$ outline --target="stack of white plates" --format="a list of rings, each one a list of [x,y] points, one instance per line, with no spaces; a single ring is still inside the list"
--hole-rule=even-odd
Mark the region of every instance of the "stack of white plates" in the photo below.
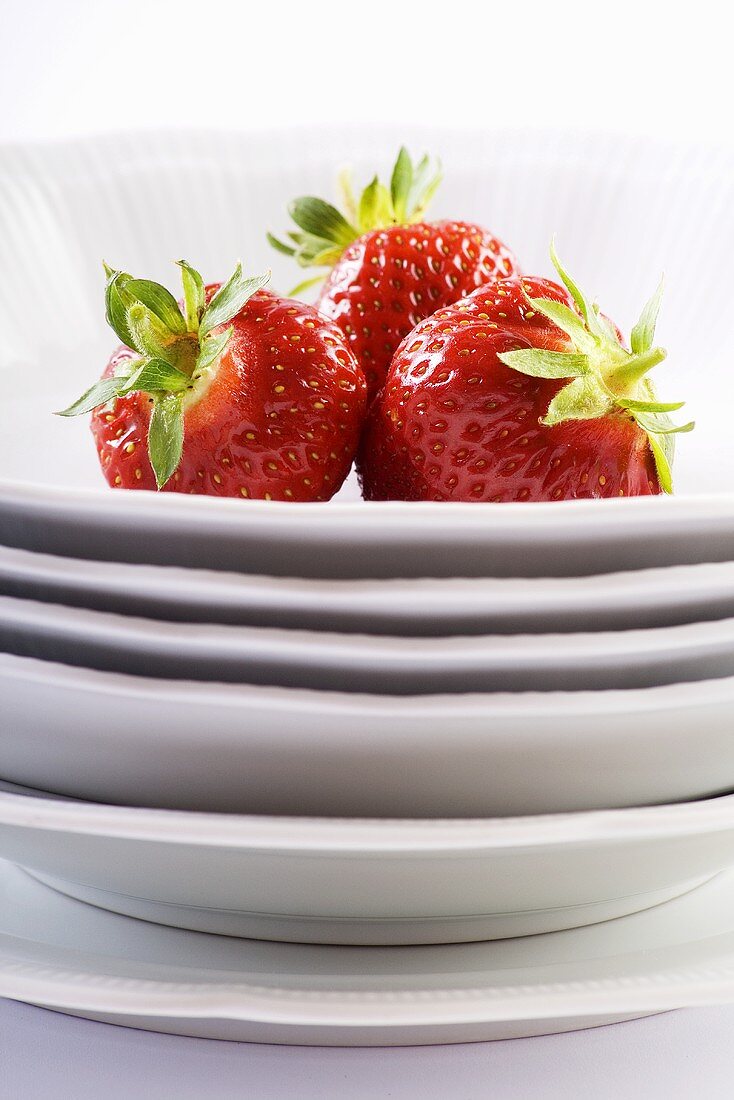
[[[420,143],[441,152],[448,169],[441,211],[488,222],[541,272],[548,236],[555,229],[570,263],[624,324],[665,266],[670,290],[660,334],[672,352],[664,392],[687,397],[700,428],[680,443],[677,497],[545,505],[363,504],[350,485],[328,506],[205,499],[103,490],[86,426],[52,417],[102,367],[109,344],[99,306],[99,255],[145,275],[166,277],[165,260],[187,254],[214,278],[242,252],[254,271],[268,263],[260,229],[278,223],[288,197],[302,191],[328,192],[334,165],[348,158],[360,169],[390,159],[398,135],[324,133],[265,139],[222,135],[148,135],[0,151],[0,270],[13,273],[1,296],[3,427],[0,440],[0,857],[0,993],[82,1015],[183,1033],[276,1041],[347,1043],[426,1042],[548,1032],[734,997],[734,655],[734,495],[726,493],[733,446],[727,429],[726,266],[734,245],[734,157],[727,152],[550,135],[423,134]]]

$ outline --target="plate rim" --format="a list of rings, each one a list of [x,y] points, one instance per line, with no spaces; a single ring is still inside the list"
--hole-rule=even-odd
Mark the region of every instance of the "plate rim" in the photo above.
[[[147,1017],[168,1016],[181,1019],[216,1018],[294,1026],[319,1025],[343,1029],[359,1026],[390,1026],[383,1016],[386,1010],[406,1007],[413,1010],[415,1018],[396,1021],[394,1026],[490,1023],[636,1012],[645,1013],[731,1002],[734,992],[734,967],[720,968],[716,973],[706,968],[664,972],[625,979],[623,986],[611,980],[507,987],[496,993],[491,989],[453,990],[442,996],[439,990],[421,995],[400,994],[401,1004],[394,994],[335,994],[329,1000],[327,990],[309,1004],[308,995],[242,983],[227,988],[157,982],[150,979],[120,979],[45,965],[9,963],[1,955],[3,938],[0,933],[0,996],[46,1007],[81,1008],[70,999],[90,990],[117,1000],[116,1005],[106,1001],[84,1006],[84,1010]],[[67,983],[67,992],[44,993],[44,984],[52,980]],[[301,1014],[292,1016],[287,1009],[297,1003]],[[306,1022],[302,1014],[307,1005],[314,1017]],[[365,1011],[365,1004],[373,1009],[366,1019],[356,1013]],[[154,1001],[161,1005],[160,1011],[150,1014]],[[29,991],[28,983],[35,981],[38,992]],[[250,998],[250,1004],[241,1004],[244,996]],[[349,1019],[350,1009],[355,1011],[355,1018]]]
[[[438,662],[445,655],[447,667],[460,670],[462,661],[478,661],[485,655],[501,667],[505,651],[514,659],[529,659],[540,667],[550,646],[562,652],[569,662],[580,658],[579,650],[609,660],[626,651],[654,658],[662,653],[671,656],[720,644],[734,645],[734,615],[721,618],[650,627],[626,627],[602,630],[490,632],[465,635],[457,634],[421,636],[398,634],[387,635],[300,627],[198,622],[187,624],[187,637],[211,656],[225,654],[246,660],[248,645],[295,666],[307,668],[309,655],[317,654],[328,663],[338,654],[348,653],[355,663],[350,667],[386,672],[386,661]],[[143,652],[145,646],[155,644],[156,653],[173,653],[181,624],[144,615],[121,613],[24,597],[0,595],[0,620],[31,635],[93,643],[100,640],[131,653]]]
[[[697,708],[707,702],[706,692],[716,695],[716,702],[734,699],[734,676],[666,684],[643,688],[609,689],[578,691],[542,691],[404,695],[400,696],[330,691],[316,689],[143,677],[127,673],[105,671],[9,653],[0,653],[0,677],[94,694],[145,700],[153,697],[167,701],[178,694],[180,704],[190,701],[209,706],[250,705],[253,693],[261,705],[271,704],[277,710],[310,708],[313,714],[328,710],[347,718],[352,714],[394,715],[403,711],[405,717],[424,717],[429,715],[471,717],[534,717],[547,712],[550,701],[556,714],[589,717],[615,709],[619,714],[664,713],[672,709]]]
[[[0,544],[0,574],[5,570],[10,578],[51,580],[55,583],[87,578],[92,569],[92,582],[108,583],[120,569],[125,577],[143,573],[146,582],[171,580],[183,584],[195,577],[198,585],[224,589],[228,586],[244,589],[255,585],[268,587],[277,592],[334,590],[341,593],[354,589],[371,595],[378,590],[394,591],[404,587],[411,592],[422,587],[434,587],[448,591],[461,586],[474,590],[478,587],[493,591],[508,588],[537,588],[546,584],[563,591],[579,587],[586,589],[605,581],[632,593],[652,581],[656,586],[672,577],[680,579],[731,575],[734,583],[734,561],[709,561],[685,563],[677,566],[651,566],[576,576],[489,577],[418,576],[377,578],[321,578],[261,573],[239,573],[232,571],[137,562],[88,559]]]
[[[321,524],[348,520],[351,528],[355,522],[370,529],[376,519],[399,518],[410,534],[409,516],[436,521],[437,531],[445,533],[447,509],[451,511],[452,518],[486,530],[487,509],[493,518],[493,532],[505,535],[515,529],[509,522],[525,515],[525,527],[553,527],[551,520],[559,520],[555,527],[566,528],[569,511],[576,512],[574,519],[586,519],[585,513],[592,513],[598,526],[600,509],[614,517],[614,525],[632,518],[635,512],[657,511],[656,524],[681,519],[674,513],[685,512],[686,522],[699,521],[734,520],[734,491],[540,502],[368,501],[289,502],[157,492],[150,490],[115,490],[108,487],[60,487],[0,478],[0,512],[15,509],[20,513],[54,511],[67,515],[70,508],[76,508],[85,519],[90,514],[104,518],[104,510],[97,512],[99,504],[112,505],[108,518],[126,515],[134,507],[159,523],[175,522],[182,517],[189,519],[197,510],[210,512],[210,518],[230,523],[233,516],[281,521],[286,517],[301,519],[318,515]],[[419,529],[412,533],[423,536],[426,532]]]
[[[0,781],[0,827],[121,839],[137,842],[257,851],[310,853],[315,855],[449,852],[478,853],[500,849],[552,847],[576,844],[612,844],[731,831],[734,827],[734,794],[676,804],[482,819],[329,818],[234,814],[111,805],[55,796]]]
[[[121,977],[87,968],[21,959],[11,953],[13,946],[43,942],[0,931],[0,996],[62,1008],[132,1015],[184,1018],[218,1018],[296,1026],[321,1025],[341,1029],[358,1026],[426,1026],[457,1023],[510,1021],[599,1015],[612,1012],[653,1011],[729,1001],[734,993],[734,964],[722,965],[703,964],[650,970],[642,974],[488,986],[463,987],[460,983],[449,989],[356,990],[301,990],[246,981],[212,982],[172,981],[143,977]],[[27,873],[2,861],[0,875]],[[110,923],[135,919],[99,911],[100,921],[112,916]],[[702,891],[731,872],[724,871],[697,889]],[[734,943],[734,930],[705,937],[713,941],[726,934]],[[97,951],[90,953],[93,959],[106,958]],[[206,936],[210,934],[187,932],[187,936]],[[69,899],[74,906],[87,904]],[[563,935],[586,930],[573,929]]]

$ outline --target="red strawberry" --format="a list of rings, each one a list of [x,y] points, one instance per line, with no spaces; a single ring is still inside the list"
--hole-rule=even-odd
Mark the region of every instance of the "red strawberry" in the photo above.
[[[577,288],[551,250],[563,286],[538,278],[524,277],[494,282],[419,324],[396,351],[383,391],[370,410],[358,461],[364,497],[373,500],[532,501],[670,493],[673,432],[692,429],[693,424],[675,429],[666,414],[682,405],[659,403],[646,373],[666,355],[652,344],[662,285],[647,305],[632,333],[631,352],[623,346],[619,332]]]
[[[108,270],[107,319],[125,345],[114,353],[101,379],[62,415],[76,415],[92,411],[91,425],[104,475],[111,486],[199,494],[305,501],[328,500],[339,488],[351,467],[363,419],[366,397],[365,380],[339,329],[309,306],[260,290],[270,275],[244,279],[239,265],[226,286],[205,288],[200,274],[181,260],[185,312],[161,285]]]
[[[269,234],[271,245],[293,257],[303,267],[333,265],[316,304],[320,312],[334,320],[344,332],[366,376],[371,396],[382,386],[390,361],[400,341],[419,321],[491,280],[520,272],[513,253],[481,225],[452,221],[426,223],[422,219],[441,178],[440,170],[432,173],[426,156],[415,167],[404,147],[397,158],[389,190],[375,177],[356,202],[349,181],[342,178],[346,217],[330,204],[313,197],[301,197],[291,204],[290,213],[299,230],[289,234],[292,244],[284,244]],[[319,276],[300,285],[294,293],[324,277]]]

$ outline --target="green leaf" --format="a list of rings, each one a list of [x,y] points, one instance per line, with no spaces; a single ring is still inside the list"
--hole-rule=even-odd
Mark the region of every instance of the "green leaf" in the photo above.
[[[334,244],[340,244],[345,248],[359,235],[357,231],[334,206],[321,199],[311,196],[305,196],[295,200],[290,204],[289,212],[294,222],[305,232],[322,238]]]
[[[309,266],[332,266],[339,258],[341,254],[340,249],[329,247],[317,253],[311,257]]]
[[[288,233],[289,237],[293,240],[296,246],[294,253],[296,261],[300,266],[305,267],[313,266],[317,262],[317,258],[325,253],[333,255],[338,259],[342,255],[343,249],[324,239],[302,232],[297,233]]]
[[[309,267],[323,263],[331,265],[342,256],[343,250],[341,246],[335,246],[331,242],[303,233],[290,235],[294,238],[297,237],[295,253],[296,262],[302,267]]]
[[[633,412],[652,413],[666,413],[678,410],[684,406],[685,402],[662,403],[653,400],[649,401],[620,398],[615,402],[619,407]]]
[[[231,326],[215,335],[207,337],[202,340],[200,351],[196,361],[196,371],[198,372],[206,369],[219,358],[228,343],[233,331],[233,327]]]
[[[331,204],[313,196],[302,196],[289,205],[289,212],[300,231],[287,233],[292,245],[268,232],[267,238],[271,246],[281,253],[293,257],[301,267],[332,266],[338,261],[346,248],[361,235],[376,229],[402,223],[409,224],[419,219],[441,179],[440,164],[433,174],[428,156],[423,156],[415,169],[406,148],[401,148],[392,172],[390,187],[384,186],[377,176],[367,185],[356,200],[350,172],[343,169],[337,177],[345,214]]]
[[[551,299],[528,298],[529,302],[536,311],[544,315],[569,336],[580,351],[587,353],[593,350],[597,345],[597,340],[591,335],[578,315],[565,304]]]
[[[430,167],[430,160],[428,154],[424,154],[413,170],[413,174],[411,190],[411,199],[417,197],[421,192],[427,181],[427,178]]]
[[[561,262],[555,247],[555,239],[551,239],[550,254],[551,260],[562,282],[577,305],[586,324],[590,327],[594,313],[592,305],[585,295],[576,284]]]
[[[136,350],[141,350],[134,344],[134,338],[127,319],[127,306],[133,301],[124,295],[125,284],[130,280],[131,276],[123,272],[115,271],[108,280],[105,289],[105,304],[106,320],[123,344]]]
[[[377,221],[377,216],[376,216],[380,183],[376,175],[364,189],[360,197],[358,216],[358,223],[360,230],[367,231],[375,226]]]
[[[665,441],[680,432],[693,430],[693,422],[677,428],[667,415],[683,404],[659,402],[647,374],[667,356],[664,349],[653,345],[655,324],[662,294],[662,283],[645,307],[631,338],[632,353],[627,350],[614,325],[602,314],[598,305],[588,299],[563,266],[552,240],[550,251],[552,261],[560,279],[579,311],[580,317],[566,304],[543,298],[527,298],[528,303],[564,331],[577,350],[571,354],[532,349],[525,349],[502,354],[497,357],[512,368],[527,374],[548,378],[574,377],[573,381],[561,389],[551,402],[543,424],[552,425],[575,419],[593,419],[617,409],[629,412],[649,437],[660,469],[661,484],[669,485],[673,447]]]
[[[183,448],[184,426],[182,395],[177,393],[165,395],[155,400],[149,425],[148,442],[149,455],[159,489],[164,486],[175,472],[180,462]]]
[[[129,369],[117,375],[100,379],[76,401],[66,409],[56,415],[75,416],[90,412],[116,398],[135,392],[159,393],[164,392],[184,392],[192,380],[163,359],[150,359],[129,361]]]
[[[631,335],[631,349],[634,354],[642,354],[650,350],[653,345],[656,325],[664,289],[664,281],[662,277],[656,291],[644,307],[640,317],[633,329]]]
[[[552,426],[570,420],[580,420],[595,419],[609,412],[611,404],[609,396],[596,378],[591,373],[575,379],[556,394],[550,403],[546,415],[542,420],[543,425]]]
[[[404,222],[407,214],[407,205],[413,182],[413,165],[407,150],[403,145],[400,150],[392,173],[390,189],[394,220],[398,223]]]
[[[243,277],[241,264],[238,263],[234,273],[228,281],[212,298],[200,321],[200,333],[202,337],[207,335],[212,329],[233,319],[242,309],[252,295],[267,284],[271,276],[269,271],[261,275],[250,277]]]
[[[125,291],[142,304],[174,335],[181,335],[186,333],[187,329],[185,320],[173,295],[162,285],[150,280],[132,278],[125,283]]]
[[[419,190],[415,188],[409,202],[410,221],[414,223],[421,220],[439,187],[443,179],[443,172],[440,162],[438,162],[435,173],[427,183]]]
[[[530,348],[502,353],[497,356],[501,362],[513,369],[530,376],[548,379],[564,379],[582,376],[589,371],[589,358],[582,354],[547,351],[540,349]]]
[[[174,366],[179,358],[176,346],[178,342],[167,327],[145,306],[138,302],[129,307],[127,311],[127,320],[132,336],[135,348],[148,358],[160,358]]]
[[[682,433],[686,433],[694,429],[695,422],[677,426],[672,422],[666,412],[657,411],[649,413],[644,411],[631,410],[640,428],[646,432],[653,455],[660,484],[665,493],[673,493],[672,471],[675,449],[675,435]],[[639,406],[646,403],[638,402]]]
[[[291,289],[288,294],[289,297],[295,297],[314,286],[322,282],[325,276],[322,274],[304,280]]]
[[[653,455],[660,486],[664,493],[671,495],[673,491],[672,468],[675,448],[674,437],[666,435],[662,436],[648,433],[648,439]]]
[[[337,179],[337,184],[341,198],[343,207],[346,213],[347,219],[354,224],[357,220],[357,204],[352,181],[352,174],[350,168],[344,168],[339,173]]]
[[[601,313],[600,308],[595,301],[592,307],[596,323],[603,336],[613,345],[621,347],[618,334],[615,328],[609,320]],[[626,353],[626,349],[622,349]]]
[[[367,232],[376,228],[391,224],[393,220],[393,213],[392,200],[389,192],[385,186],[381,183],[376,175],[361,194],[359,208],[359,228],[361,232]]]
[[[148,359],[141,364],[119,388],[118,393],[123,394],[139,391],[148,393],[165,392],[180,392],[186,390],[191,383],[190,376],[178,370],[163,359]]]
[[[204,281],[200,273],[184,260],[177,261],[180,268],[183,288],[186,319],[186,326],[189,332],[198,332],[200,319],[206,305]]]
[[[59,411],[57,415],[68,417],[76,416],[91,412],[96,408],[106,404],[118,396],[119,388],[125,381],[115,377],[107,377],[99,380],[74,402],[64,410]]]
[[[433,174],[429,177],[431,166],[430,159],[426,153],[418,163],[413,172],[413,179],[407,206],[407,216],[411,223],[420,220],[442,181],[443,175],[441,164],[437,161]]]
[[[666,417],[643,413],[636,413],[635,419],[639,426],[649,434],[652,433],[658,435],[671,435],[687,433],[693,430],[695,426],[695,421],[688,422],[683,425],[675,425]]]
[[[551,260],[562,282],[571,295],[578,307],[589,331],[595,336],[619,346],[617,334],[606,319],[600,315],[599,309],[588,298],[572,278],[560,260],[555,247],[555,241],[552,239],[550,249]]]
[[[295,248],[281,241],[268,231],[266,234],[266,238],[271,246],[280,253],[291,257],[295,255]]]

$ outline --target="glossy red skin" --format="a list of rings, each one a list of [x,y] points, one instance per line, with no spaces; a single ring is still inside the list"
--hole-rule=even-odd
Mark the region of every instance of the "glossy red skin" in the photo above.
[[[235,329],[208,390],[184,411],[184,450],[179,468],[163,489],[171,492],[299,501],[326,501],[340,488],[352,464],[364,416],[366,389],[364,378],[339,329],[307,305],[262,291],[255,294],[231,323]],[[112,487],[155,490],[156,484],[146,448],[151,401],[147,394],[132,394],[92,413],[91,425],[104,475]],[[136,354],[123,347],[116,350],[103,374],[110,375],[121,360]]]
[[[532,347],[558,351],[572,350],[567,336],[540,313],[530,310],[522,287],[530,297],[552,298],[574,308],[564,288],[542,279],[526,277],[494,282],[419,324],[400,346],[391,365],[384,390],[371,406],[357,463],[364,497],[369,500],[538,501],[659,494],[661,490],[647,436],[625,412],[592,420],[570,421],[548,428],[540,423],[552,398],[565,383],[526,376],[502,364],[497,353]]]
[[[480,226],[463,222],[443,221],[391,227],[367,233],[348,247],[329,275],[316,304],[319,311],[335,321],[344,332],[367,380],[370,398],[381,388],[394,353],[402,340],[418,322],[495,278],[519,274],[520,268],[512,252],[499,240]]]

